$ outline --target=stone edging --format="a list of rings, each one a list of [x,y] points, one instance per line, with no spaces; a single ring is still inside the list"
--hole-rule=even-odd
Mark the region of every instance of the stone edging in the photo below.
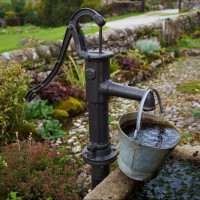
[[[140,183],[141,182],[128,178],[124,173],[120,172],[122,171],[118,168],[113,171],[93,190],[83,199],[86,200],[90,200],[97,199],[95,200],[102,199],[100,200],[115,199],[124,199],[128,198],[131,193]],[[174,157],[183,159],[198,165],[200,164],[200,146],[194,146],[190,147],[186,146],[178,146],[174,149],[173,154]]]
[[[158,37],[158,39],[165,38],[168,44],[174,44],[176,40],[180,38],[183,31],[188,32],[196,27],[200,27],[200,10],[195,12],[178,16],[173,19],[168,18],[167,20],[158,20],[153,23],[146,25],[139,25],[122,29],[109,29],[103,32],[103,49],[111,51],[115,53],[121,53],[125,52],[132,47],[132,43],[137,40],[139,36],[143,38],[148,37],[146,36]],[[57,41],[51,44],[37,45],[37,46],[21,50],[17,50],[0,54],[0,61],[4,63],[11,61],[23,62],[27,61],[33,61],[44,58],[49,56],[52,57],[58,57],[59,52],[63,41]],[[97,50],[98,48],[99,39],[98,33],[94,33],[96,34],[86,35],[86,39],[88,44],[88,48],[92,50]],[[76,54],[73,42],[72,40],[69,46],[68,52],[73,55],[74,59],[80,59]]]

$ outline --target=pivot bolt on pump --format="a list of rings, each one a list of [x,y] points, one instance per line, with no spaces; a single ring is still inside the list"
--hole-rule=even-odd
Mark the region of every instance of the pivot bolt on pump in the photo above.
[[[79,10],[72,16],[68,27],[66,31],[60,53],[57,61],[53,69],[47,78],[41,83],[30,90],[26,96],[26,101],[30,101],[33,94],[39,91],[47,85],[54,77],[60,68],[62,64],[71,39],[73,36],[76,52],[85,59],[86,77],[86,94],[89,110],[89,145],[83,149],[83,158],[85,162],[91,165],[92,171],[92,188],[99,184],[109,173],[109,164],[115,161],[117,156],[117,151],[115,147],[111,145],[111,143],[108,128],[108,101],[110,96],[115,96],[127,98],[140,101],[145,93],[147,91],[140,89],[131,87],[115,83],[110,80],[110,59],[113,55],[113,53],[109,51],[102,51],[102,28],[106,23],[104,19],[100,14],[93,10],[88,8],[84,8]],[[79,24],[80,19],[86,15],[92,17],[95,22],[99,27],[99,52],[93,52],[88,50],[86,40],[82,30]],[[155,109],[155,100],[152,92],[150,92],[146,98],[143,109],[149,111]]]

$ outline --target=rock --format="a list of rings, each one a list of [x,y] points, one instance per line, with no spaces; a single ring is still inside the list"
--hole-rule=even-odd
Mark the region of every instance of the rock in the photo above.
[[[6,30],[2,30],[0,33],[3,34],[8,34],[8,31]]]
[[[26,46],[32,44],[32,39],[28,38],[30,39],[24,39],[20,41],[18,45],[21,46]]]
[[[15,29],[14,32],[18,34],[23,32],[19,29]]]
[[[44,58],[45,57],[50,57],[51,56],[51,52],[49,47],[46,45],[41,45],[36,48],[38,53],[40,57]]]
[[[38,59],[39,59],[39,55],[37,53],[35,48],[27,48],[25,51],[25,55],[26,55],[29,61],[34,61]]]
[[[33,27],[27,27],[29,28],[25,29],[25,32],[29,32],[31,30],[35,28]]]
[[[89,23],[85,24],[84,23],[83,29],[88,30],[90,30],[92,25]]]
[[[193,163],[193,164],[200,165],[200,146],[194,146],[190,147],[186,146],[178,146],[174,149],[173,154],[175,157],[183,159]]]
[[[183,49],[182,51],[183,55],[188,56],[199,56],[200,54],[200,49]]]
[[[4,57],[1,55],[0,56],[0,63],[4,64],[8,63],[8,60]]]
[[[67,144],[69,145],[73,144],[74,140],[74,139],[71,138],[67,140]]]
[[[10,52],[4,52],[6,53],[2,53],[1,56],[7,60],[10,61],[11,60],[10,56]]]
[[[11,51],[9,54],[11,60],[14,61],[21,63],[27,61],[27,56],[26,56],[24,51],[22,50],[14,50],[16,51]]]
[[[81,151],[82,150],[81,146],[77,146],[75,147],[71,150],[75,153],[77,153]]]
[[[85,200],[100,199],[104,200],[109,199],[128,199],[128,197],[130,197],[131,192],[141,183],[128,177],[123,173],[122,174],[121,170],[118,168],[113,171],[98,185],[88,194],[87,195],[84,199]]]

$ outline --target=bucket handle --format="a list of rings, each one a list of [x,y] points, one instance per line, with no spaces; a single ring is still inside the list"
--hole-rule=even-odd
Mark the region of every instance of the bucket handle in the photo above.
[[[165,110],[164,110],[160,96],[157,90],[155,89],[150,89],[148,90],[147,90],[143,96],[141,101],[140,104],[137,116],[136,129],[134,133],[134,135],[133,139],[135,139],[138,135],[139,134],[141,121],[143,108],[145,101],[147,97],[150,92],[155,92],[156,95],[159,103],[160,109],[160,114],[164,114],[164,116],[166,115]]]

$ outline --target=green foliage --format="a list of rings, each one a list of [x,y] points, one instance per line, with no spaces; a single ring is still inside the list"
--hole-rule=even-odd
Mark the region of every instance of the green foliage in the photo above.
[[[25,103],[25,96],[28,91],[30,80],[30,76],[27,76],[25,70],[18,64],[10,64],[4,67],[1,63],[0,66],[0,136],[11,130],[13,128],[15,124],[21,124],[24,119],[22,115],[21,117],[21,113]]]
[[[27,69],[29,70],[33,69],[33,63],[29,61],[27,61],[23,63],[22,66]]]
[[[81,0],[65,1],[67,0],[50,0],[52,1],[46,0],[41,0],[36,2],[37,18],[37,19],[36,23],[41,25],[48,26],[52,26],[56,27],[64,25],[66,23],[68,23],[73,13],[79,9],[83,1]]]
[[[181,56],[181,53],[179,49],[178,48],[169,46],[169,47],[166,48],[166,52],[174,52],[175,57],[177,58]]]
[[[200,119],[200,107],[196,109],[197,110],[192,111],[192,114],[196,117]]]
[[[26,6],[26,1],[24,0],[11,0],[11,5],[12,9],[16,14],[17,16],[22,17],[23,17],[23,13],[22,12],[24,8],[25,4]]]
[[[150,55],[154,53],[159,51],[160,49],[160,45],[158,41],[151,39],[148,39],[144,40],[138,40],[135,45],[132,46],[137,49],[138,49],[141,54]]]
[[[22,200],[22,198],[21,197],[17,197],[18,192],[12,192],[11,190],[10,194],[9,194],[7,199],[5,200]]]
[[[138,60],[139,64],[142,65],[146,66],[148,63],[148,59],[145,55],[140,53],[138,49],[134,49],[136,50],[128,50],[127,52],[127,56],[135,59]]]
[[[150,11],[151,9],[150,5],[148,4],[150,3],[145,2],[145,9],[146,11]]]
[[[161,44],[161,47],[166,47],[166,40],[164,36],[162,36],[160,44]]]
[[[81,7],[85,8],[89,8],[99,11],[101,8],[101,1],[97,0],[83,0],[83,4],[82,2]]]
[[[178,44],[179,47],[184,48],[200,48],[200,38],[194,39],[193,39],[189,37],[184,37],[186,38],[181,39]]]
[[[189,81],[191,82],[184,83],[178,86],[177,87],[177,88],[179,91],[185,93],[183,92],[190,93],[200,93],[200,81]]]
[[[116,59],[115,60],[111,59],[110,60],[110,73],[112,73],[120,69],[120,66]]]
[[[28,103],[27,106],[25,116],[26,120],[37,119],[50,119],[53,113],[53,107],[51,106],[45,105],[47,104],[47,100],[40,100],[40,101],[32,103]]]
[[[40,131],[42,137],[46,139],[50,139],[59,138],[63,136],[67,135],[67,132],[65,132],[61,130],[62,126],[62,125],[61,123],[60,125],[58,120],[45,120],[45,121],[44,125]]]
[[[183,133],[185,134],[181,134],[181,137],[182,139],[190,137],[190,134],[188,133]]]
[[[62,68],[64,72],[67,74],[70,81],[71,85],[75,85],[79,87],[79,89],[84,90],[85,88],[86,81],[85,78],[85,64],[82,66],[81,67],[78,63],[77,64],[71,56],[69,56],[70,60],[68,63],[69,65],[69,73],[64,67]]]

